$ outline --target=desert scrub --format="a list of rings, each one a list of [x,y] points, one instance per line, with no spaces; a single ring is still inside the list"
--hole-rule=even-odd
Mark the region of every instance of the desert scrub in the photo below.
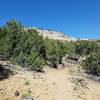
[[[76,53],[82,56],[91,54],[93,52],[100,53],[100,47],[96,42],[92,41],[88,41],[80,40],[82,41],[77,41],[76,46]]]
[[[37,29],[30,29],[24,30],[24,26],[22,26],[20,22],[18,22],[15,20],[11,20],[7,22],[4,26],[0,28],[0,55],[3,55],[4,56],[13,63],[18,63],[16,64],[23,66],[27,66],[28,68],[28,65],[32,67],[29,67],[34,70],[41,70],[43,68],[44,60],[46,55],[45,50],[44,41],[42,36],[40,36],[36,30]]]
[[[86,59],[82,64],[83,67],[87,73],[95,75],[100,76],[100,54],[94,53],[91,54],[91,55],[86,58]]]
[[[31,82],[28,80],[26,80],[25,83],[25,85],[30,85]]]
[[[62,59],[65,54],[71,54],[75,52],[75,49],[76,47],[73,43],[65,41],[64,42],[57,40],[50,39],[46,38],[45,41],[45,45],[46,57],[46,61],[49,61],[51,63],[52,67],[57,67],[57,64],[62,64]]]

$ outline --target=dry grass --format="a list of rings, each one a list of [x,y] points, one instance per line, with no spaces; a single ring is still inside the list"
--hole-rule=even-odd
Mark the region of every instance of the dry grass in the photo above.
[[[56,70],[56,69],[51,68],[47,67],[44,69],[45,73],[37,73],[29,71],[18,71],[17,74],[10,76],[9,78],[2,81],[0,81],[0,100],[21,100],[22,97],[31,95],[34,99],[35,100],[67,100],[65,99],[72,100],[100,100],[100,83],[98,83],[89,79],[85,78],[84,77],[80,75],[80,77],[78,76],[79,74],[77,70],[78,69],[76,64],[69,64],[70,67],[66,68],[68,67],[62,69],[62,68]],[[15,92],[17,91],[19,92],[19,96],[15,96]],[[75,89],[76,87],[76,91]]]

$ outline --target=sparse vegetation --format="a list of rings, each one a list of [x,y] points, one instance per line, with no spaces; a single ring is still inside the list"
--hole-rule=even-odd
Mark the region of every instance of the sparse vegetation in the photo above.
[[[30,81],[28,79],[25,83],[25,85],[30,85]]]
[[[85,60],[82,64],[82,65],[86,72],[94,75],[98,75],[99,77],[100,73],[100,44],[99,46],[96,42],[92,41],[78,41],[78,44],[76,46],[76,53],[82,56],[84,56],[85,54],[86,58]]]
[[[100,76],[100,54],[99,54],[94,53],[90,54],[90,56],[86,58],[85,62],[82,64],[84,69],[87,71],[85,72],[95,75]]]
[[[100,39],[99,39],[96,41],[100,43]]]
[[[8,21],[4,26],[0,28],[0,54],[6,56],[6,58],[7,58],[13,62],[18,64],[22,66],[30,66],[31,69],[38,71],[42,70],[43,67],[48,59],[51,62],[52,66],[57,66],[57,64],[61,64],[62,62],[62,58],[64,55],[64,54],[73,52],[75,50],[74,48],[75,46],[70,43],[66,42],[62,42],[57,40],[47,39],[43,39],[43,37],[39,35],[36,29],[30,29],[24,30],[24,26],[20,25],[22,24],[20,23],[15,20],[10,20],[12,21]]]
[[[68,53],[69,54],[76,52],[75,51],[75,45],[72,43],[67,42],[63,42],[58,40],[47,39],[45,40],[46,52],[46,57],[47,61],[50,61],[53,67],[57,67],[57,64],[62,64],[62,59],[64,55]]]
[[[90,41],[77,41],[77,43],[71,42],[66,42],[68,41],[63,42],[58,40],[48,39],[49,38],[44,39],[41,35],[40,36],[36,29],[28,29],[28,28],[25,30],[23,25],[15,20],[9,20],[5,25],[0,28],[0,55],[2,55],[12,62],[20,65],[25,67],[25,66],[29,67],[33,70],[40,71],[42,71],[44,65],[48,62],[52,65],[50,66],[57,68],[58,63],[59,64],[62,64],[62,59],[65,54],[73,55],[88,56],[90,56],[86,58],[86,61],[81,65],[85,66],[83,68],[87,71],[85,72],[90,72],[90,73],[99,75],[100,73],[100,44],[99,46],[96,42]]]
[[[100,75],[100,45],[99,45],[94,41],[78,41],[78,44],[76,46],[76,53],[82,56],[84,56],[85,54],[86,58],[86,59],[82,64],[83,67],[87,73],[90,73],[94,75]]]
[[[38,35],[38,32],[34,29],[30,29],[25,31],[22,25],[18,22],[14,20],[12,20],[8,22],[1,28],[0,36],[1,34],[0,39],[0,54],[5,56],[9,59],[7,60],[11,60],[11,61],[23,66],[30,66],[32,69],[37,70],[41,70],[43,63],[44,65],[45,53],[45,49],[43,37]]]
[[[100,51],[100,47],[96,42],[90,41],[86,41],[80,40],[82,41],[78,41],[76,45],[76,53],[82,56],[84,55],[88,55],[92,53],[93,52],[100,52],[99,49]]]

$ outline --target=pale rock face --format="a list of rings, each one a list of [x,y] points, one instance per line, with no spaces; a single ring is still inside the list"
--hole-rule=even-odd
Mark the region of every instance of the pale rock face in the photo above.
[[[24,28],[24,30],[31,29],[36,29],[39,34],[41,35],[45,38],[48,37],[46,38],[52,39],[64,41],[77,41],[77,39],[73,37],[70,37],[66,35],[62,32],[58,32],[50,30],[45,30],[39,29],[35,27],[27,27],[29,28]]]
[[[70,37],[61,32],[52,31],[46,30],[38,30],[40,29],[36,30],[41,34],[39,35],[43,35],[44,38],[48,37],[48,38],[57,40],[68,41],[76,41],[78,39],[71,37]]]

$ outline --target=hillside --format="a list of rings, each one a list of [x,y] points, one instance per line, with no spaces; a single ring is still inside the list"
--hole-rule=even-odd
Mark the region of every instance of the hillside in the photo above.
[[[4,26],[0,27],[0,100],[67,100],[65,99],[72,100],[100,100],[100,46],[97,41],[79,40],[77,41],[72,38],[67,36],[60,32],[57,32],[49,30],[45,30],[34,28],[26,28],[20,23],[15,20],[11,20],[7,22]]]
[[[78,39],[71,37],[70,37],[61,32],[52,31],[48,30],[36,30],[42,35],[44,35],[42,36],[46,38],[47,37],[51,39],[59,40],[66,41],[76,41]]]
[[[59,32],[51,30],[40,29],[38,28],[32,27],[23,28],[26,30],[31,29],[35,29],[38,30],[36,31],[40,33],[39,34],[43,36],[45,38],[54,39],[55,40],[68,41],[77,41],[77,38],[68,36],[63,33],[64,32]]]

